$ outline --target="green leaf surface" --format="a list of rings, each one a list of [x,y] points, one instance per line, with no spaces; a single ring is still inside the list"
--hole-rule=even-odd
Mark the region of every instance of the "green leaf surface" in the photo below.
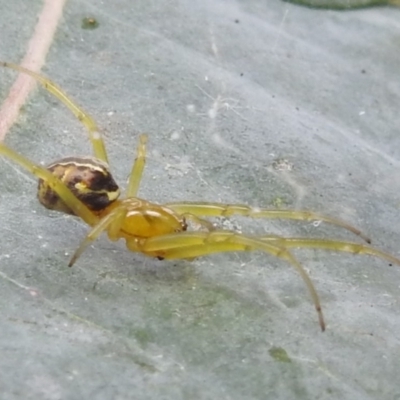
[[[374,246],[399,256],[400,80],[400,10],[394,7],[367,8],[349,13],[315,10],[276,0],[202,1],[126,1],[94,2],[71,0],[66,5],[43,70],[89,112],[103,129],[114,176],[125,188],[139,133],[149,134],[148,160],[139,196],[160,203],[185,200],[242,203],[260,207],[279,207],[307,209],[347,220],[372,237]],[[110,242],[105,235],[95,242],[70,270],[67,262],[89,229],[82,221],[43,209],[36,200],[36,179],[8,160],[0,159],[0,391],[2,399],[236,399],[400,399],[400,328],[399,305],[400,269],[374,257],[301,249],[294,252],[310,274],[321,297],[327,323],[326,333],[321,333],[308,292],[291,265],[263,253],[219,254],[191,261],[170,262],[155,260],[128,251],[122,242]],[[7,145],[36,162],[45,164],[64,156],[92,153],[85,130],[58,101],[41,89],[34,91],[5,140]],[[0,1],[2,29],[0,59],[18,63],[24,55],[42,5],[39,1]],[[304,236],[358,241],[351,234],[324,224],[230,218],[216,220],[222,226],[256,235]],[[4,100],[17,74],[5,69],[0,70],[0,98]],[[98,22],[97,29],[83,29],[85,17]]]

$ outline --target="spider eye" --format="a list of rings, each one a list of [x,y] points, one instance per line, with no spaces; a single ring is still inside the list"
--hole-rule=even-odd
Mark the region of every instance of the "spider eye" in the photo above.
[[[119,189],[109,170],[107,165],[99,160],[89,157],[75,158],[74,156],[57,161],[46,167],[65,184],[79,200],[81,200],[87,207],[93,211],[99,211],[105,208],[117,199],[120,193]],[[38,191],[38,200],[47,208],[71,214],[74,214],[44,180],[39,180]]]

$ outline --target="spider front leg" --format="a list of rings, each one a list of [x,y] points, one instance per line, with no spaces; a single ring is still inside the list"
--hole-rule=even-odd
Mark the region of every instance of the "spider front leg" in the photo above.
[[[108,158],[101,132],[93,118],[86,112],[72,101],[64,91],[48,78],[44,77],[39,74],[13,63],[4,62],[0,61],[1,66],[15,70],[28,75],[35,79],[38,82],[50,93],[60,100],[63,104],[69,108],[72,113],[76,116],[78,120],[82,122],[89,132],[89,137],[93,147],[95,157],[107,163],[108,165]]]
[[[129,243],[127,240],[127,245],[131,250],[140,251],[150,256],[168,259],[192,259],[197,257],[220,252],[247,251],[263,251],[286,261],[290,263],[298,272],[306,285],[314,303],[318,316],[320,327],[323,332],[325,329],[325,324],[319,298],[311,279],[302,266],[290,252],[285,247],[254,238],[249,237],[229,231],[215,231],[211,232],[183,232],[175,234],[164,235],[143,240],[136,240]]]
[[[234,215],[239,215],[254,218],[279,219],[288,219],[304,221],[321,221],[344,228],[358,236],[370,244],[371,240],[358,229],[339,219],[304,210],[286,210],[274,209],[258,208],[240,204],[223,204],[208,202],[182,202],[180,203],[169,203],[165,205],[180,214],[189,213],[199,216],[216,217],[220,216],[227,217]]]
[[[369,246],[351,242],[337,240],[306,238],[302,238],[270,236],[266,236],[259,238],[263,241],[287,248],[310,248],[328,250],[352,253],[353,254],[362,254],[369,255],[381,258],[391,263],[394,263],[400,266],[400,259],[393,256],[385,252]]]

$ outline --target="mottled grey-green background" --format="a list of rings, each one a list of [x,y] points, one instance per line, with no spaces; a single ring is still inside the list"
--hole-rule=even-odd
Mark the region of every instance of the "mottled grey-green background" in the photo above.
[[[132,164],[138,133],[149,133],[149,156],[140,195],[157,202],[195,200],[242,203],[268,207],[306,208],[345,219],[369,234],[377,247],[399,255],[400,128],[400,9],[385,7],[346,12],[315,10],[275,0],[137,1],[115,0],[111,2],[69,0],[44,70],[94,116],[104,131],[115,176],[124,187]],[[220,254],[190,262],[162,262],[128,252],[122,242],[112,243],[104,237],[94,243],[71,270],[66,267],[70,256],[88,230],[81,221],[45,210],[35,201],[36,179],[3,158],[0,162],[0,387],[2,399],[316,399],[400,399],[399,301],[400,269],[373,257],[306,250],[295,251],[315,283],[321,297],[327,322],[327,331],[321,334],[312,304],[301,279],[287,263],[262,253]],[[46,163],[63,156],[88,154],[91,150],[84,129],[58,101],[39,89],[31,96],[18,121],[5,140],[8,145],[37,162]],[[0,59],[18,62],[24,54],[42,2],[17,0],[11,3],[2,1]],[[219,222],[251,234],[269,233],[354,239],[351,234],[322,224],[234,219]],[[0,96],[4,99],[15,76],[12,71],[0,70]],[[96,30],[82,29],[82,19],[91,16],[100,23]]]

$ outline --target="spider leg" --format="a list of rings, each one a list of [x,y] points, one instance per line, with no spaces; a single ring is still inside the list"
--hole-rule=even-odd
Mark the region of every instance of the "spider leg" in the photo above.
[[[215,230],[216,229],[214,225],[209,221],[201,218],[193,214],[189,213],[188,213],[181,214],[181,217],[184,217],[186,221],[190,221],[191,222],[195,225],[201,228],[205,229],[210,232]]]
[[[72,101],[63,90],[59,87],[51,80],[25,68],[16,64],[7,62],[0,62],[0,65],[26,74],[30,76],[40,83],[46,90],[60,100],[64,105],[68,107],[73,114],[84,124],[88,131],[90,140],[93,146],[95,157],[107,163],[108,165],[108,158],[103,139],[100,131],[96,123],[92,117]]]
[[[283,238],[275,236],[266,236],[259,238],[263,241],[287,248],[309,248],[329,250],[353,253],[354,254],[362,254],[374,256],[381,258],[395,264],[400,265],[400,259],[393,256],[385,252],[372,247],[356,243],[344,241],[336,240],[308,238],[297,238],[291,237],[287,238]]]
[[[302,266],[290,252],[285,248],[269,242],[249,237],[229,231],[214,231],[212,232],[186,232],[166,235],[150,238],[141,242],[137,246],[140,251],[151,256],[161,257],[167,259],[190,259],[209,254],[220,252],[243,251],[249,251],[260,250],[285,260],[291,264],[301,276],[311,296],[318,315],[319,323],[322,331],[325,331],[325,324],[318,294],[309,276]]]
[[[183,202],[179,203],[169,203],[164,205],[179,213],[191,213],[198,216],[203,216],[212,217],[221,216],[228,217],[234,215],[239,215],[247,217],[256,218],[281,219],[288,219],[306,221],[321,221],[341,227],[353,233],[369,243],[371,243],[371,240],[361,232],[361,231],[342,220],[335,218],[304,210],[290,210],[270,209],[251,207],[246,205],[236,204],[223,204],[207,202]]]
[[[145,165],[146,159],[146,153],[147,135],[142,133],[139,137],[139,144],[137,150],[137,154],[130,174],[126,197],[136,197],[141,180],[143,171]]]
[[[96,225],[98,221],[98,217],[89,210],[84,203],[83,203],[77,198],[73,194],[64,183],[63,183],[47,169],[35,164],[11,149],[2,143],[0,143],[0,154],[12,160],[37,177],[46,181],[49,185],[67,205],[74,213],[76,215],[80,217],[89,225]]]
[[[118,235],[127,212],[126,207],[116,207],[112,212],[108,214],[97,223],[89,232],[86,236],[81,242],[79,246],[71,258],[68,266],[72,267],[77,260],[82,254],[89,244],[98,238],[101,233],[108,230],[108,234],[111,240],[116,240],[120,238]]]

